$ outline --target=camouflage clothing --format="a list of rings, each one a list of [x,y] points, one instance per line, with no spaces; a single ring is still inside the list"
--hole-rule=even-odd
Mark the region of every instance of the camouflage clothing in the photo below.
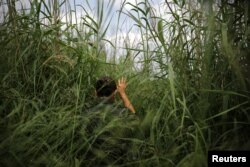
[[[121,106],[120,105],[110,101],[106,98],[97,98],[93,103],[91,109],[90,107],[89,112],[108,112],[113,115],[117,115],[120,116],[125,114],[126,116],[129,112],[129,110],[128,109]]]

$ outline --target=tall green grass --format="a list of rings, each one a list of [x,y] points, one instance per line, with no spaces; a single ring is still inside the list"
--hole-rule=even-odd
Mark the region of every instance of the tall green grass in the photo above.
[[[113,43],[107,40],[107,33],[109,29],[115,1],[110,0],[107,7],[103,1],[96,1],[97,10],[95,15],[89,11],[90,3],[84,6],[75,2],[55,0],[51,1],[30,1],[30,10],[25,10],[23,6],[18,10],[14,0],[1,1],[1,8],[5,8],[4,19],[0,24],[0,117],[0,166],[206,166],[208,150],[250,150],[249,135],[249,55],[249,1],[223,1],[219,4],[212,1],[164,1],[161,7],[167,16],[157,14],[148,0],[144,0],[135,5],[125,1],[117,14],[119,15],[117,22],[121,23],[121,15],[127,15],[135,23],[134,27],[140,32],[140,48],[134,48],[124,44],[127,54],[124,58],[118,55],[108,55],[102,46],[106,45],[115,50],[119,49],[117,45],[118,39]],[[127,92],[137,111],[136,116],[129,115],[119,116],[111,115],[109,111],[95,112],[87,112],[94,100],[94,82],[101,75],[109,75],[116,79],[122,76],[128,77],[128,85]],[[142,56],[142,67],[138,70],[135,59],[138,55]],[[75,20],[77,13],[77,8],[81,8],[83,12],[80,20]],[[62,22],[63,8],[66,12],[66,23]],[[131,6],[131,10],[127,12],[123,5]],[[121,103],[117,96],[117,104]]]

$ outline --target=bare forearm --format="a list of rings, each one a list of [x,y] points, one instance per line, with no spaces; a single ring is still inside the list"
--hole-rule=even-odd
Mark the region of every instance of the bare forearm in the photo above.
[[[125,107],[129,109],[132,113],[135,113],[135,110],[133,106],[128,98],[128,97],[125,92],[120,92],[120,96],[123,102]]]

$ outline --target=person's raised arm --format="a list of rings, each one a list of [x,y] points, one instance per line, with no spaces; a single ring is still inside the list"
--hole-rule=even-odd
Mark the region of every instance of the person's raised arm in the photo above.
[[[132,113],[135,113],[135,110],[133,106],[128,98],[128,96],[126,94],[125,90],[127,86],[127,84],[126,79],[122,77],[122,78],[118,80],[117,88],[117,92],[118,91],[121,98],[123,102],[125,107],[129,109]]]

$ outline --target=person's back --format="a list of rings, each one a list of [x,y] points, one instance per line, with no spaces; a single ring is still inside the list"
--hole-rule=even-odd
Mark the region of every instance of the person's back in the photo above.
[[[131,113],[135,113],[135,110],[133,106],[130,102],[125,92],[125,91],[127,84],[125,79],[123,78],[118,80],[118,85],[116,85],[115,81],[110,77],[106,77],[106,76],[99,79],[98,79],[95,85],[95,93],[97,97],[94,103],[94,107],[91,109],[92,111],[109,110],[111,113],[116,114],[124,113],[128,112],[128,109]],[[115,104],[115,96],[116,92],[118,92],[124,104],[125,108],[119,105]]]
[[[118,162],[117,159],[125,154],[130,146],[128,142],[125,142],[119,139],[131,136],[136,132],[136,127],[138,126],[139,122],[136,116],[134,115],[135,111],[126,94],[125,89],[127,85],[125,78],[119,79],[117,85],[112,78],[108,77],[103,77],[98,79],[95,85],[95,91],[96,97],[91,103],[91,107],[92,106],[84,116],[88,121],[86,121],[85,127],[87,138],[91,139],[91,149],[89,149],[89,153],[87,155],[87,159],[93,159],[97,157],[95,150],[108,150],[106,156],[95,166],[108,166],[112,160],[118,163],[123,164],[123,161]],[[124,104],[124,106],[116,102],[115,101],[115,93],[118,92]]]
[[[114,102],[111,102],[105,98],[102,98],[98,97],[93,101],[91,106],[92,106],[89,111],[89,112],[93,113],[91,112],[100,112],[104,113],[109,112],[109,114],[111,114],[115,116],[119,116],[123,115],[130,114],[128,109],[122,106],[121,105]]]

